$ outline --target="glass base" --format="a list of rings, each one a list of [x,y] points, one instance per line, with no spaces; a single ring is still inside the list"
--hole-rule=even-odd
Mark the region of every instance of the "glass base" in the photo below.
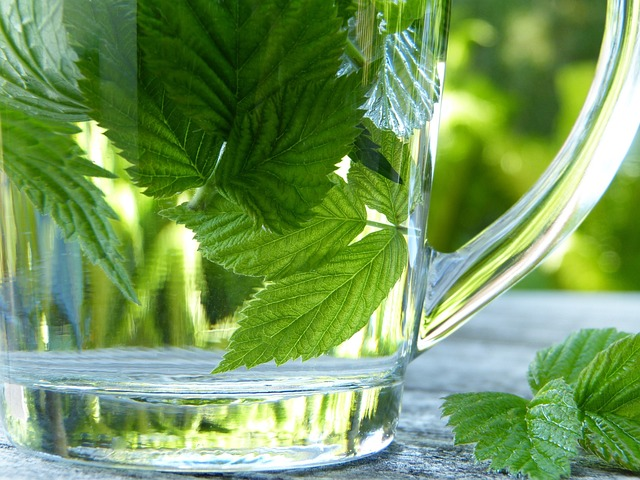
[[[211,382],[214,376],[190,377],[177,383],[174,373],[168,371],[164,386],[136,383],[135,388],[126,382],[104,384],[99,367],[92,374],[97,381],[90,385],[83,380],[54,376],[55,384],[42,380],[33,383],[4,381],[3,417],[8,437],[17,447],[73,461],[112,467],[137,468],[179,472],[209,472],[277,470],[327,465],[348,461],[378,452],[392,441],[399,414],[403,384],[395,376],[358,374],[348,380],[331,381],[332,367],[328,370],[302,375],[302,369],[287,376],[271,377],[264,371],[247,382],[246,378],[241,382],[233,375]],[[68,358],[53,363],[69,365]],[[194,364],[189,362],[188,369],[193,372]]]

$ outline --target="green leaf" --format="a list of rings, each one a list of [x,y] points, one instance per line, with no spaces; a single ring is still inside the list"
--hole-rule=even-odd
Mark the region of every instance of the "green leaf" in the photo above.
[[[601,413],[615,413],[631,419],[640,420],[640,334],[627,336],[615,342],[605,350],[597,354],[586,368],[580,373],[576,386],[576,400],[580,408],[586,411]]]
[[[135,3],[131,0],[112,2],[87,2],[77,0],[70,4],[66,15],[71,33],[81,44],[79,65],[85,78],[79,83],[91,109],[91,115],[106,130],[106,134],[121,151],[123,156],[134,165],[129,171],[137,185],[146,188],[145,194],[157,197],[165,197],[204,185],[211,175],[224,141],[199,129],[193,121],[183,116],[175,103],[167,95],[160,81],[137,62],[137,22]]]
[[[478,461],[491,460],[493,469],[506,468],[510,458],[528,441],[524,419],[526,415],[528,400],[510,393],[489,392],[456,394],[446,397],[442,407],[443,416],[449,416],[448,425],[452,426],[454,431],[456,444],[475,444],[475,455]]]
[[[411,177],[413,163],[409,144],[400,139],[392,132],[380,130],[366,120],[364,130],[350,155],[355,162],[351,165],[348,175],[348,181],[368,206],[384,214],[391,223],[400,224],[406,219],[412,207],[409,203],[409,187],[402,179]],[[379,156],[387,162],[388,167],[384,167],[384,163]],[[376,165],[383,165],[375,171]]]
[[[356,78],[336,78],[346,38],[335,4],[322,0],[255,0],[214,2],[199,0],[189,2],[159,1],[142,1],[139,14],[144,62],[165,85],[168,94],[185,114],[204,130],[223,137],[227,142],[217,163],[211,181],[226,198],[239,205],[252,217],[256,225],[280,232],[306,221],[332,185],[328,175],[349,151],[357,132],[355,128],[363,113],[357,108],[364,102]]]
[[[530,402],[520,397],[510,394],[492,392],[454,395],[447,397],[443,406],[443,414],[450,416],[449,423],[454,429],[456,443],[475,443],[475,456],[480,461],[489,460],[491,470],[505,470],[513,474],[524,474],[541,479],[555,479],[570,475],[570,461],[577,453],[580,423],[571,388],[561,379],[556,379],[544,386]]]
[[[523,469],[524,473],[537,478],[564,476],[570,476],[570,462],[578,454],[578,442],[581,432],[581,423],[571,387],[563,379],[556,379],[549,382],[539,390],[529,404],[526,419],[528,433],[532,447],[532,459],[535,465]]]
[[[164,83],[170,95],[182,109],[204,129],[222,136],[228,135],[233,126],[237,111],[248,112],[290,83],[305,84],[334,77],[338,69],[346,38],[334,3],[326,0],[192,0],[188,2],[177,2],[173,0],[145,0],[140,3],[139,14],[145,60]]]
[[[63,0],[6,0],[0,3],[0,102],[11,109],[22,111],[35,117],[42,117],[64,121],[85,121],[87,117],[86,111],[78,85],[80,73],[75,63],[77,59],[75,52],[69,46],[62,20]]]
[[[395,183],[402,184],[405,182],[380,150],[380,146],[372,140],[372,133],[363,125],[358,125],[361,131],[354,144],[353,150],[350,154],[351,159],[361,164],[374,172]]]
[[[589,451],[607,461],[613,462],[625,468],[640,472],[640,334],[625,336],[596,355],[586,368],[580,373],[576,385],[576,403],[585,416],[585,429],[583,446]]]
[[[257,226],[264,225],[275,231],[281,231],[289,227],[297,227],[311,216],[311,210],[320,203],[333,184],[328,175],[335,170],[338,162],[348,154],[358,133],[357,127],[362,115],[356,107],[361,100],[356,77],[337,77],[327,81],[286,88],[281,92],[272,96],[250,114],[239,118],[232,131],[223,154],[216,165],[213,179],[222,194],[242,207],[254,220]]]
[[[611,413],[601,415],[591,412],[586,412],[584,422],[584,436],[581,443],[585,450],[608,462],[628,470],[640,472],[640,422],[636,421]]]
[[[611,328],[609,329],[584,329],[572,334],[561,343],[537,352],[534,360],[529,367],[528,377],[531,388],[534,393],[551,380],[557,378],[562,378],[569,384],[575,384],[581,371],[592,361],[595,356],[614,342],[629,335]]]
[[[116,215],[106,202],[102,193],[86,176],[112,177],[110,173],[93,164],[82,156],[82,152],[71,136],[80,131],[73,125],[45,119],[34,119],[20,112],[1,110],[0,117],[2,138],[11,139],[3,144],[3,157],[0,165],[14,184],[23,191],[41,213],[51,216],[67,240],[77,240],[89,260],[101,267],[128,300],[137,301],[124,259],[117,249],[119,242],[110,222]]]
[[[232,336],[229,350],[214,372],[219,373],[243,366],[250,367],[273,360],[278,364],[300,357],[304,360],[323,354],[349,338],[365,326],[373,313],[399,279],[406,265],[408,255],[406,241],[396,230],[384,229],[370,234],[339,252],[332,260],[320,266],[314,271],[292,275],[269,285],[243,308],[239,327]]]
[[[215,324],[233,315],[239,307],[260,288],[264,286],[261,278],[255,277],[238,275],[212,262],[204,261],[201,266],[205,280],[201,298],[201,302],[207,314],[206,318],[211,324]]]
[[[195,232],[195,237],[200,244],[200,249],[206,258],[242,275],[261,276],[273,279],[312,269],[327,261],[348,244],[362,231],[366,223],[366,214],[364,206],[353,194],[350,188],[340,178],[335,178],[336,185],[331,189],[321,204],[314,209],[312,218],[298,229],[288,230],[280,234],[262,229],[257,229],[241,208],[219,196],[196,208],[186,204],[161,212],[162,215],[186,226]]]
[[[420,30],[408,29],[401,32],[385,36],[379,48],[381,60],[375,60],[376,71],[371,87],[367,93],[367,100],[364,106],[367,112],[365,116],[373,121],[378,128],[390,131],[402,138],[409,138],[418,129],[423,128],[432,117],[435,105],[440,99],[440,81],[436,69],[437,60],[419,47],[417,40],[421,34]]]

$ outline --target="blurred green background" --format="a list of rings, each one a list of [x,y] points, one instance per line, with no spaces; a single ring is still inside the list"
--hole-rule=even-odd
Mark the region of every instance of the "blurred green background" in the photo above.
[[[479,232],[517,201],[549,163],[562,144],[579,112],[592,80],[604,28],[606,2],[591,0],[453,0],[453,4],[442,120],[429,231],[430,241],[438,250],[451,251]],[[518,284],[517,289],[640,290],[640,225],[636,220],[640,203],[640,135],[611,187],[578,231],[546,260],[543,265]]]

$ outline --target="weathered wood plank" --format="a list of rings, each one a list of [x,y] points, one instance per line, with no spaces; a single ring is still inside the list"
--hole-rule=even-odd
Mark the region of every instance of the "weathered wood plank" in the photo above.
[[[410,479],[427,478],[450,479],[470,479],[507,478],[500,474],[487,474],[485,467],[474,462],[470,448],[453,445],[451,432],[439,412],[442,396],[456,392],[495,390],[527,395],[526,369],[536,350],[561,340],[571,332],[584,327],[615,327],[629,331],[640,332],[640,294],[607,294],[545,293],[511,293],[498,300],[452,336],[417,359],[408,370],[402,417],[395,442],[385,451],[373,457],[337,467],[279,473],[264,473],[241,475],[223,475],[218,477],[253,480],[294,479]],[[184,480],[216,476],[117,471],[74,465],[46,460],[19,452],[7,444],[6,438],[0,434],[0,478],[16,480],[95,480],[99,479],[118,480],[139,478],[163,480]],[[629,474],[604,467],[595,460],[582,457],[573,465],[573,479],[632,478]]]

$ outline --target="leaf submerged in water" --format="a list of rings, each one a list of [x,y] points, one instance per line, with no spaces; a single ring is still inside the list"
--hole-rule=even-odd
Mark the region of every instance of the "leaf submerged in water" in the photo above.
[[[367,94],[368,99],[364,106],[367,111],[366,115],[379,129],[391,131],[401,138],[409,138],[416,129],[422,128],[432,117],[435,103],[439,97],[440,85],[432,79],[436,77],[431,69],[435,68],[435,60],[421,58],[422,50],[416,42],[416,30],[408,29],[397,33],[387,35],[382,46],[383,54],[373,85]]]

